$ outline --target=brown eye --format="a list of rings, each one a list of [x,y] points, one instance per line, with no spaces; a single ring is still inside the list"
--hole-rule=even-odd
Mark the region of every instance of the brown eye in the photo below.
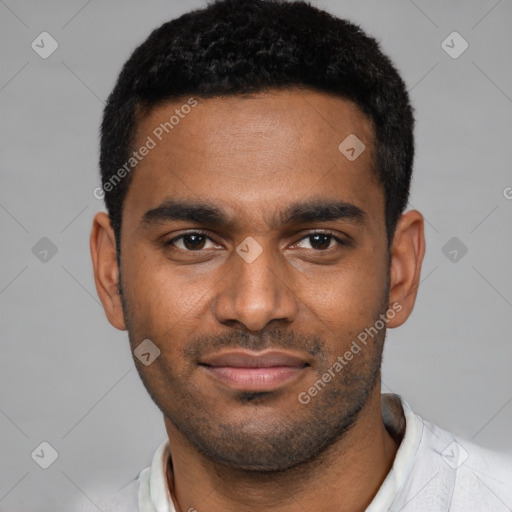
[[[307,240],[312,248],[315,250],[321,251],[329,249],[333,247],[332,242],[335,241],[339,245],[346,245],[346,243],[338,237],[332,234],[328,233],[323,233],[319,232],[310,234],[303,238],[298,244],[300,244]]]
[[[312,243],[312,246],[316,249],[321,249],[321,250],[329,248],[332,237],[328,235],[320,234],[316,235],[311,235],[309,238]]]
[[[206,238],[202,235],[193,234],[191,235],[187,235],[183,237],[183,243],[186,248],[192,250],[203,249],[205,244]]]
[[[201,233],[195,232],[181,235],[168,241],[163,244],[166,246],[173,246],[179,249],[186,251],[197,251],[205,249],[206,241],[210,241],[209,237]]]

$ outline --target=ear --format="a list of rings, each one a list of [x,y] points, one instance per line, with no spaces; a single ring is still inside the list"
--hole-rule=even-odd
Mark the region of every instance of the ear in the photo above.
[[[119,288],[119,271],[116,258],[116,250],[115,237],[108,214],[104,212],[98,212],[94,218],[90,238],[90,249],[94,273],[95,285],[106,315],[110,323],[119,330],[126,330],[126,328],[122,306],[121,297],[118,292]]]
[[[389,308],[395,309],[396,315],[388,321],[388,327],[392,328],[402,325],[413,311],[418,289],[422,264],[425,251],[424,224],[423,216],[417,210],[412,210],[403,214],[398,221],[391,248],[390,284]]]

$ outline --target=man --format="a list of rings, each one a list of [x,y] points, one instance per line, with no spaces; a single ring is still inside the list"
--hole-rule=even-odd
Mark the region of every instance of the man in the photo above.
[[[108,212],[95,215],[91,236],[91,251],[97,290],[111,325],[128,333],[135,364],[148,392],[163,414],[167,438],[156,451],[152,464],[118,492],[102,510],[154,512],[299,511],[498,511],[512,508],[512,461],[461,439],[417,416],[399,395],[381,394],[380,371],[386,330],[405,323],[414,306],[425,248],[422,214],[414,210],[406,212],[414,155],[413,114],[403,80],[377,43],[356,26],[302,2],[259,0],[221,0],[166,23],[154,31],[126,62],[104,111],[101,142],[102,189]]]

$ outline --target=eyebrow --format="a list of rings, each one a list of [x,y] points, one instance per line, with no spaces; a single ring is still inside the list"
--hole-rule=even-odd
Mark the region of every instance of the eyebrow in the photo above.
[[[279,223],[283,225],[300,224],[340,220],[359,225],[365,223],[368,218],[367,213],[353,204],[341,201],[326,199],[317,199],[304,202],[293,203],[277,214],[278,223],[274,219],[268,224],[275,225]],[[173,221],[190,221],[205,225],[215,225],[225,227],[230,227],[235,223],[235,219],[230,219],[222,209],[212,203],[167,199],[157,207],[146,212],[141,219],[141,224],[148,226]]]

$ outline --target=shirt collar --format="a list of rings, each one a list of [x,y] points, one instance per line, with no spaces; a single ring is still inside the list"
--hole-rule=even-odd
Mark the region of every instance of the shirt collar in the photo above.
[[[381,395],[383,418],[386,427],[391,436],[400,443],[392,467],[371,503],[364,512],[380,512],[389,510],[393,502],[411,474],[415,458],[418,451],[423,434],[423,420],[413,412],[409,404],[400,396],[396,394],[386,393]]]

